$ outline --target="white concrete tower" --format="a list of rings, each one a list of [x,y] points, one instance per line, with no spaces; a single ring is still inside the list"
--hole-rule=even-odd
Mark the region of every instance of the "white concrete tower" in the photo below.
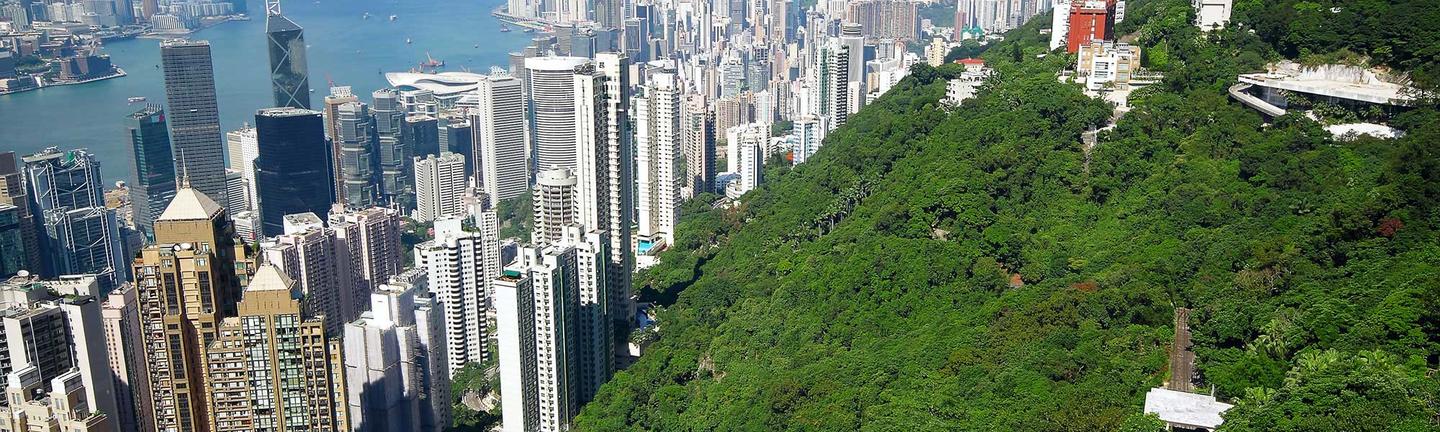
[[[662,73],[654,75],[645,90],[645,94],[634,98],[637,122],[636,141],[638,170],[636,177],[638,187],[637,206],[639,218],[639,242],[643,250],[647,244],[654,245],[662,241],[666,245],[673,244],[675,227],[679,217],[680,189],[679,173],[681,132],[680,123],[680,98],[673,74]]]

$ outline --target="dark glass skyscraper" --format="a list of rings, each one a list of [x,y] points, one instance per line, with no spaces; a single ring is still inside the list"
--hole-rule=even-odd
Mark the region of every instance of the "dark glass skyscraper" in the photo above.
[[[271,80],[275,106],[307,109],[311,108],[308,80],[308,71],[303,29],[291,20],[279,14],[270,14],[267,18],[267,27],[266,31],[271,73]]]
[[[132,182],[129,187],[135,225],[149,238],[153,238],[153,222],[166,207],[176,194],[176,172],[164,111],[158,105],[150,105],[128,116],[127,128],[132,146],[132,155],[134,160]]]
[[[269,236],[283,234],[283,216],[290,214],[313,212],[323,220],[328,219],[328,211],[333,199],[333,184],[329,162],[330,153],[324,137],[322,114],[316,111],[293,108],[270,108],[260,110],[256,115],[258,154],[254,163],[257,195],[263,234]]]
[[[226,203],[225,165],[222,134],[219,119],[210,47],[209,42],[175,39],[162,42],[161,50],[169,117],[170,136],[177,165],[187,172],[191,186],[225,207]]]

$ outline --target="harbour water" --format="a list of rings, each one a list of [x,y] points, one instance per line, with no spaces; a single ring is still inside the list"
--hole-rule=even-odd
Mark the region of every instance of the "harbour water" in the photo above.
[[[518,31],[500,32],[501,24],[488,13],[503,0],[292,0],[282,3],[283,12],[305,29],[313,106],[318,108],[328,91],[327,77],[337,85],[348,85],[368,103],[370,91],[387,86],[382,73],[413,69],[429,55],[447,62],[446,70],[468,69],[483,74],[493,66],[507,66],[507,53],[522,48],[533,34]],[[124,129],[124,117],[140,108],[142,103],[165,103],[158,39],[135,39],[108,42],[104,49],[128,76],[80,85],[60,86],[0,97],[0,151],[12,150],[23,155],[48,147],[87,148],[99,157],[107,183],[129,178],[132,165],[128,138]],[[222,127],[227,131],[253,121],[255,111],[272,105],[262,3],[254,1],[251,20],[226,23],[194,33],[189,38],[211,41]],[[131,105],[126,99],[144,96],[148,101]]]

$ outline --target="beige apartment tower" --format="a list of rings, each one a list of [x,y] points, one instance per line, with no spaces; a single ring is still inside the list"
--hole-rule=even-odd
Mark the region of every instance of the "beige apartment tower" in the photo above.
[[[205,371],[210,430],[215,432],[230,431],[335,431],[337,407],[332,386],[332,347],[327,343],[323,317],[306,314],[301,307],[302,291],[275,266],[261,265],[238,305],[238,314],[222,320],[216,340],[207,348]]]
[[[242,286],[246,285],[255,268],[249,250],[235,242],[235,232],[222,206],[182,180],[176,196],[154,224],[155,243],[142,249],[133,263],[144,354],[144,367],[149,379],[149,393],[135,397],[145,399],[142,405],[152,407],[154,424],[157,429],[201,432],[210,430],[204,374],[207,347],[219,338],[221,323],[225,318],[235,316]]]

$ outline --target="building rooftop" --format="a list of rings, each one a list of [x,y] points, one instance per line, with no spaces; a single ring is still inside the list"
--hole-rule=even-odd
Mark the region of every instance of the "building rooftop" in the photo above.
[[[468,72],[451,71],[434,73],[400,72],[385,73],[385,78],[390,85],[403,90],[426,90],[431,92],[437,97],[442,99],[456,97],[476,90],[481,82],[488,79],[486,75]]]
[[[1271,66],[1268,72],[1262,73],[1242,74],[1238,78],[1241,83],[1328,97],[1378,104],[1409,106],[1413,101],[1413,97],[1408,94],[1412,89],[1408,86],[1390,81],[1370,70],[1359,67],[1335,64],[1310,67],[1290,62],[1282,62]]]
[[[1222,413],[1234,406],[1219,402],[1212,396],[1171,390],[1163,388],[1153,388],[1147,393],[1143,413],[1153,413],[1158,415],[1161,420],[1175,426],[1213,430],[1223,423]]]
[[[293,281],[273,265],[266,264],[259,267],[246,289],[248,291],[287,291],[291,289],[293,285]]]
[[[220,205],[204,194],[190,187],[184,187],[179,190],[161,215],[156,221],[191,220],[200,220],[209,219],[223,209]]]

